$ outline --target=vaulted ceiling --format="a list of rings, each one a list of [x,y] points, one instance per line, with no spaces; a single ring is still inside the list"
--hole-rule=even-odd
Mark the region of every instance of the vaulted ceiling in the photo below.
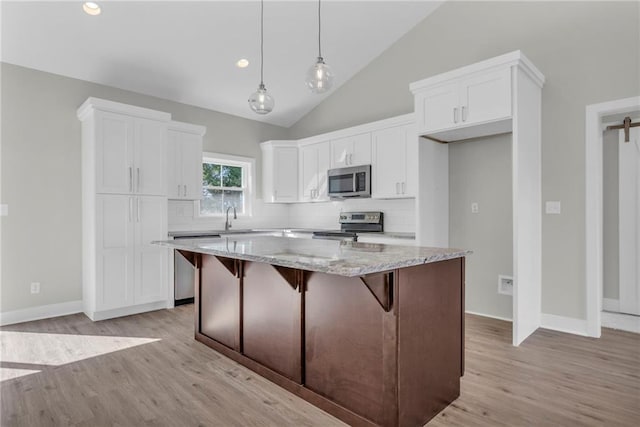
[[[260,1],[132,1],[96,0],[103,10],[99,16],[90,16],[83,12],[81,1],[1,1],[1,61],[119,88],[288,127],[305,115],[330,94],[314,95],[304,85],[305,73],[317,57],[317,2],[312,0],[290,1],[264,1],[264,80],[268,91],[275,99],[274,111],[262,117],[249,110],[247,100],[259,83],[260,60],[259,25]],[[322,54],[336,75],[334,90],[349,79],[440,5],[442,1],[339,1],[325,0],[322,4]],[[234,64],[241,58],[249,59],[250,65],[242,70]]]

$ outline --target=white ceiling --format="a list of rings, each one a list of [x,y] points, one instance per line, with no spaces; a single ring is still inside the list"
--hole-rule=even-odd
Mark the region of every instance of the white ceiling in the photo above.
[[[331,94],[314,95],[304,86],[305,73],[317,57],[317,2],[311,0],[265,1],[265,77],[265,86],[275,99],[275,110],[264,117],[249,110],[247,99],[259,84],[259,1],[141,1],[95,0],[102,6],[102,15],[90,16],[83,12],[80,1],[46,2],[2,1],[1,46],[0,59],[5,62],[107,85],[287,127],[293,124]],[[344,83],[440,5],[442,1],[417,0],[409,1],[347,1],[325,0],[322,4],[322,54],[336,75],[335,88]],[[235,62],[242,57],[251,60],[247,69],[236,69]]]

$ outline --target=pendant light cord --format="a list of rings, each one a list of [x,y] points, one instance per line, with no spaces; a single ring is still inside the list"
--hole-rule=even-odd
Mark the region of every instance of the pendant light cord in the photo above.
[[[263,84],[263,56],[264,36],[263,32],[264,12],[264,0],[261,0],[261,27],[260,25],[261,31],[261,44],[260,48],[261,52],[261,87]]]
[[[322,57],[321,50],[321,0],[318,0],[318,50],[319,54],[317,55],[321,58]]]

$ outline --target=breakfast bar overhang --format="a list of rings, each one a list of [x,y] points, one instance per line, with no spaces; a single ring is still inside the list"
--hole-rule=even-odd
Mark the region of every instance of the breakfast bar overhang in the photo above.
[[[464,372],[464,267],[467,250],[410,247],[338,241],[243,236],[206,239],[188,239],[156,243],[178,250],[194,263],[197,270],[195,282],[195,339],[351,425],[422,426],[460,395],[460,378]]]

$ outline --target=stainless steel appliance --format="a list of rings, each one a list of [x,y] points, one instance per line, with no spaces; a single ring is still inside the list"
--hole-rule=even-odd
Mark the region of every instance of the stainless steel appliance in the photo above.
[[[328,194],[331,199],[360,198],[366,198],[371,197],[371,165],[358,166],[334,169],[330,169],[327,173],[328,183]]]
[[[383,232],[384,228],[384,217],[383,212],[373,211],[368,212],[345,212],[341,213],[339,218],[340,230],[332,231],[317,231],[313,233],[313,238],[318,239],[347,240],[357,241],[357,232]]]

